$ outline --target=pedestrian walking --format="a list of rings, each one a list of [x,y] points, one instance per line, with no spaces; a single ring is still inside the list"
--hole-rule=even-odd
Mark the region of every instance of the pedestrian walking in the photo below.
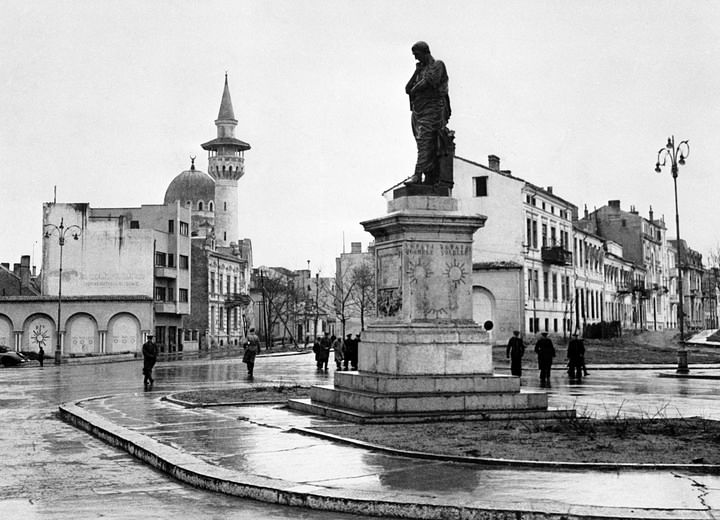
[[[45,352],[43,347],[41,345],[39,348],[38,355],[38,359],[40,367],[42,367],[44,366],[44,362]]]
[[[144,386],[147,389],[152,388],[154,381],[152,374],[153,367],[155,366],[157,359],[158,351],[156,343],[153,340],[153,334],[147,334],[147,341],[142,345]]]
[[[571,379],[581,381],[583,373],[584,353],[584,345],[582,340],[578,338],[578,334],[576,331],[572,337],[571,341],[569,342],[567,351],[568,367],[568,374]]]
[[[336,337],[334,336],[330,339],[334,338],[332,341],[332,347],[334,354],[334,359],[336,366],[336,370],[342,371],[343,367],[343,361],[345,357],[344,348],[344,343],[341,337]]]
[[[521,377],[522,373],[522,360],[525,350],[525,345],[523,340],[519,337],[520,333],[519,331],[515,330],[512,337],[509,339],[506,351],[506,357],[511,360],[511,375]]]
[[[251,327],[246,338],[245,347],[242,362],[247,365],[247,370],[248,378],[251,379],[254,377],[254,366],[256,357],[260,350],[260,341],[255,331],[254,327]]]
[[[553,343],[548,337],[548,332],[541,332],[541,338],[536,343],[534,350],[538,358],[538,364],[540,372],[540,381],[542,387],[550,387],[551,385],[550,379],[551,373],[552,362],[555,355],[555,349]]]

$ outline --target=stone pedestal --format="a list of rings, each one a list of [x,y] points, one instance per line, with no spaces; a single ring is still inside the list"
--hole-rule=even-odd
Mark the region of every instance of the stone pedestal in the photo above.
[[[547,416],[547,393],[521,391],[518,377],[493,375],[492,349],[487,332],[472,321],[472,245],[474,232],[484,225],[486,217],[461,215],[457,210],[457,201],[448,196],[400,196],[389,203],[387,216],[361,223],[375,238],[377,318],[362,334],[357,372],[335,372],[333,385],[312,387],[310,400],[294,400],[289,403],[292,408],[360,422],[390,422],[431,419]]]

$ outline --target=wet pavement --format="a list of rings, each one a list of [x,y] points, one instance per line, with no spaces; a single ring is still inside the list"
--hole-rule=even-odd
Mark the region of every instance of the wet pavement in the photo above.
[[[72,366],[0,370],[3,391],[0,401],[2,456],[0,460],[0,510],[13,512],[8,518],[90,518],[103,514],[111,518],[126,518],[139,509],[148,518],[209,516],[215,518],[359,518],[352,516],[271,505],[194,489],[146,467],[129,456],[59,421],[53,415],[54,404],[105,395],[82,403],[85,410],[211,465],[227,469],[242,477],[259,477],[345,498],[374,499],[406,504],[425,503],[439,508],[446,506],[515,511],[550,511],[557,514],[614,518],[713,518],[720,507],[720,477],[680,471],[553,471],[522,468],[500,468],[408,458],[376,452],[290,432],[290,428],[335,422],[269,406],[202,408],[187,409],[160,399],[165,395],[185,390],[244,385],[311,384],[328,382],[332,374],[316,374],[310,355],[259,358],[253,383],[244,380],[244,366],[233,358],[165,362],[158,365],[154,391],[142,392],[139,361],[106,365]],[[579,412],[604,417],[619,412],[641,416],[701,416],[720,420],[716,380],[661,378],[658,373],[673,374],[673,366],[643,370],[595,370],[580,384],[570,384],[560,370],[555,371],[550,396],[551,407],[575,407]],[[522,381],[526,387],[536,386],[537,371],[528,370]],[[720,376],[720,369],[692,370],[693,375]]]

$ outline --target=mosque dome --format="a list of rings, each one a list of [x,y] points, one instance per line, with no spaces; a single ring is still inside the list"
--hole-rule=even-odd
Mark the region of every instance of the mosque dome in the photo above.
[[[179,200],[182,205],[186,205],[188,201],[191,201],[193,207],[197,207],[197,201],[207,203],[215,199],[215,182],[208,174],[194,168],[194,160],[190,169],[182,172],[174,178],[167,188],[164,199],[164,204],[173,203]]]

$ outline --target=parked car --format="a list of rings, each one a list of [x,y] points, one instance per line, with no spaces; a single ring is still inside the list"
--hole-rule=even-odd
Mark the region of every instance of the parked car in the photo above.
[[[5,367],[17,366],[28,362],[28,358],[22,354],[18,352],[10,351],[0,353],[0,364]]]

